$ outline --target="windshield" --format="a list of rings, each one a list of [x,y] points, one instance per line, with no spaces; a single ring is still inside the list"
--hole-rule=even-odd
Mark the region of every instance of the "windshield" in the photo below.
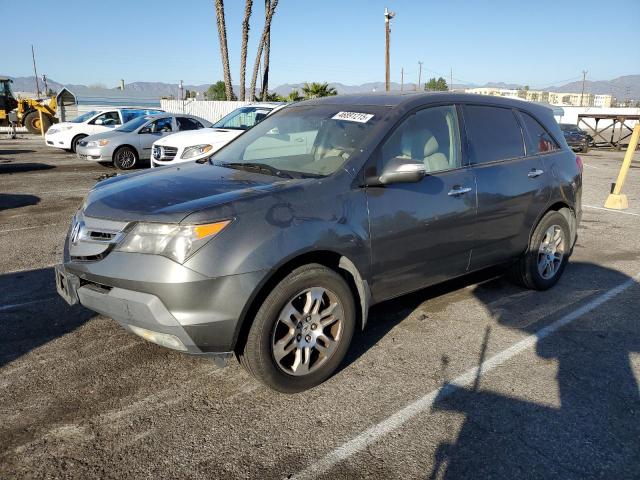
[[[87,121],[100,112],[96,111],[90,111],[71,120],[69,121],[72,123],[83,123]]]
[[[233,164],[233,168],[242,168],[243,165],[269,167],[262,170],[273,170],[299,176],[325,176],[333,173],[343,166],[348,159],[361,152],[361,148],[370,132],[386,111],[384,107],[333,105],[291,107],[281,110],[278,114],[269,117],[210,157],[210,164]]]
[[[265,107],[250,107],[242,107],[231,112],[213,125],[214,128],[223,128],[230,129],[247,130],[265,118],[270,113],[273,108]]]
[[[153,117],[149,116],[141,116],[127,122],[117,129],[115,130],[126,132],[132,132],[134,131],[149,121]]]

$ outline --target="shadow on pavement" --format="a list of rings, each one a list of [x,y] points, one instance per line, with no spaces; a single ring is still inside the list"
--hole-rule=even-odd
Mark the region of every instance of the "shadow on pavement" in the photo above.
[[[56,168],[56,166],[42,163],[4,163],[0,165],[0,174],[6,174],[23,173],[33,171],[47,170]]]
[[[471,388],[454,387],[455,392],[436,401],[432,410],[454,412],[466,416],[455,442],[438,444],[429,478],[459,479],[518,478],[637,478],[640,471],[640,397],[639,386],[630,364],[630,354],[640,352],[640,325],[637,314],[637,305],[627,297],[638,293],[635,285],[617,297],[603,304],[590,314],[586,314],[569,326],[537,341],[536,354],[541,358],[553,360],[557,367],[557,386],[552,383],[551,396],[559,392],[559,407],[550,406],[482,389],[480,377]],[[533,334],[609,289],[629,281],[628,277],[619,272],[588,263],[569,263],[573,275],[588,280],[579,282],[568,282],[566,276],[558,287],[568,301],[565,308],[538,321],[527,321],[527,310],[539,307],[530,305],[521,295],[499,296],[504,288],[504,280],[498,279],[476,286],[474,293],[490,311],[499,324]],[[535,385],[520,377],[517,390],[530,392]]]
[[[97,314],[78,306],[70,307],[56,294],[53,268],[41,269],[0,275],[0,292],[2,292],[2,300],[0,304],[0,367],[18,358],[28,352],[54,339],[74,330]]]
[[[27,149],[0,149],[0,155],[15,155],[22,154],[33,153],[37,152],[35,150]]]
[[[0,211],[23,207],[28,206],[35,205],[39,203],[41,199],[37,196],[28,194],[6,194],[0,193]]]

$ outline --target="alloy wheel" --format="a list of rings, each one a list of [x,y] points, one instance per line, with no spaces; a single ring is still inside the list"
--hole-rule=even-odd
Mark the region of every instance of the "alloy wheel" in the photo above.
[[[537,264],[538,268],[538,272],[543,279],[547,280],[553,278],[558,271],[563,260],[565,251],[565,240],[563,231],[561,227],[557,225],[551,225],[546,231],[538,251],[538,259]]]
[[[323,365],[334,353],[342,337],[344,326],[344,312],[340,301],[336,294],[322,287],[312,287],[302,291],[289,300],[280,313],[273,332],[271,346],[276,365],[287,374],[297,376],[306,375],[315,371]]]

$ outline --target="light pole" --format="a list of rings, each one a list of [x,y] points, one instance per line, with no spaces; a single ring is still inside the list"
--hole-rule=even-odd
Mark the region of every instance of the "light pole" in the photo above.
[[[386,38],[385,59],[385,65],[386,69],[385,76],[385,88],[388,93],[390,90],[390,20],[395,17],[395,13],[390,11],[385,7],[384,15],[385,19],[385,34]]]

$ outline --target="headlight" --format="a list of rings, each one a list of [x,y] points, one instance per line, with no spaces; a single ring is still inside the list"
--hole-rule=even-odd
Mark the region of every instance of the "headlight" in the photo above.
[[[214,223],[199,225],[171,225],[151,223],[139,223],[126,235],[121,244],[116,247],[118,251],[163,255],[182,264],[192,254],[225,228],[231,221],[226,220]]]
[[[109,140],[103,139],[99,140],[97,140],[88,142],[87,145],[89,147],[101,147],[106,146],[109,142]]]
[[[67,125],[65,126],[60,127],[60,130],[69,130],[75,127],[71,125]]]
[[[53,128],[49,128],[46,133],[50,135],[52,135],[58,132],[60,130]]]
[[[206,153],[212,150],[212,145],[208,144],[203,144],[201,145],[197,145],[185,148],[185,149],[181,156],[182,159],[187,159],[195,157]]]

